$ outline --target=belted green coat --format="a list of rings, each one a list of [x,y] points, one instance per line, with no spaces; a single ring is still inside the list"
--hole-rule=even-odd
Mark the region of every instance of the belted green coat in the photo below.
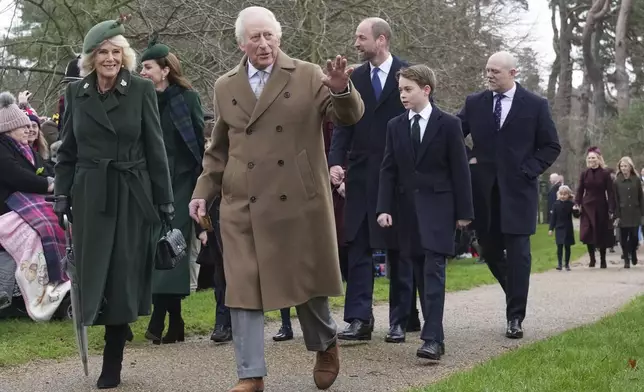
[[[195,236],[195,223],[189,216],[189,203],[198,178],[201,172],[201,163],[203,158],[204,140],[203,130],[204,126],[203,110],[199,96],[195,91],[174,86],[174,90],[169,88],[158,94],[158,100],[161,123],[173,190],[175,215],[171,225],[181,231],[189,247]],[[172,294],[186,296],[190,294],[190,251],[184,256],[172,270],[155,270],[153,274],[152,294]],[[171,115],[171,110],[172,101],[177,94],[181,94],[188,113],[194,134],[196,151],[192,151],[179,130],[180,125],[176,124],[178,118]]]
[[[141,315],[149,315],[151,304],[151,282],[156,245],[160,232],[159,205],[173,202],[168,164],[159,117],[156,94],[152,82],[138,77],[123,69],[119,74],[114,89],[102,96],[97,90],[97,77],[94,72],[81,80],[67,85],[61,144],[58,153],[58,163],[55,168],[55,194],[71,196],[73,221],[72,232],[83,319],[84,325],[113,325],[133,322]]]

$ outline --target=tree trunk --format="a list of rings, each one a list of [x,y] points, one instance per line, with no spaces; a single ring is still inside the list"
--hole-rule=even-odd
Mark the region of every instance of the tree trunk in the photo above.
[[[622,0],[616,24],[615,47],[615,87],[617,91],[617,104],[618,114],[621,115],[628,111],[630,102],[629,77],[626,68],[627,51],[626,40],[628,21],[632,6],[632,0]]]

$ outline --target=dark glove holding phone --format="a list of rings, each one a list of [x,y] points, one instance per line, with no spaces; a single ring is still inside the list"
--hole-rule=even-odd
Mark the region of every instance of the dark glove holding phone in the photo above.
[[[173,220],[175,215],[174,208],[172,203],[167,203],[169,204],[165,204],[159,205],[159,209],[161,217],[161,218],[165,223],[169,225],[172,220]]]
[[[57,216],[59,225],[64,229],[66,229],[64,222],[64,215],[67,215],[67,220],[68,218],[69,223],[72,223],[72,217],[70,205],[68,196],[63,195],[58,195],[54,197],[54,202],[53,209]]]

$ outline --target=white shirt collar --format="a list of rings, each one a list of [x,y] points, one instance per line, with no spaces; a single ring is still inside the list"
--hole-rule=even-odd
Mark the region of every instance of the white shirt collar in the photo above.
[[[504,93],[505,97],[510,99],[511,100],[512,100],[516,92],[516,83],[514,83],[512,88],[506,92]],[[493,97],[495,97],[500,93],[497,92],[493,92]]]
[[[256,69],[249,61],[247,62],[248,66],[248,77],[249,79],[253,77],[260,70]],[[271,74],[272,70],[274,64],[271,64],[270,66],[263,70],[269,74]]]
[[[414,112],[416,111],[410,110],[409,109],[408,117],[411,121],[417,113],[418,114],[422,117],[421,118],[428,121],[431,115],[433,109],[431,103],[430,103],[419,113]]]
[[[388,75],[391,69],[393,62],[393,58],[391,54],[390,54],[388,58],[379,66],[378,65],[379,70],[383,72],[386,75]],[[373,74],[374,65],[370,62],[370,72]]]

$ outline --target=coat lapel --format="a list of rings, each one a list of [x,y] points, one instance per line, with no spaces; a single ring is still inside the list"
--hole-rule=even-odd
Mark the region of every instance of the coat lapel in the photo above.
[[[251,117],[247,126],[249,127],[269,108],[289,82],[291,77],[291,73],[295,68],[294,61],[284,53],[280,51],[277,56],[275,63],[270,76],[259,98],[251,115]]]
[[[241,62],[237,67],[236,72],[231,74],[229,77],[231,77],[233,82],[229,84],[229,92],[233,99],[233,103],[240,106],[241,109],[250,117],[255,109],[257,102],[257,98],[252,90],[249,82],[247,69],[246,66],[248,60],[248,56],[244,56]]]
[[[127,95],[129,88],[131,80],[131,75],[129,71],[123,69],[119,74],[115,88],[118,93],[122,95]],[[119,100],[116,93],[115,95],[114,93],[109,95],[107,99],[103,103],[103,107],[106,113],[108,113],[119,106]]]
[[[524,93],[523,89],[517,82],[516,87],[515,94],[513,98],[511,107],[505,120],[501,128],[502,129],[506,127],[516,116],[518,112],[520,112],[523,106]]]
[[[496,134],[496,126],[494,117],[493,94],[492,92],[488,90],[483,94],[482,99],[483,104],[482,105],[483,114],[482,112],[482,118],[486,119],[487,127],[483,128],[492,130],[492,134]]]
[[[419,152],[416,157],[416,164],[418,164],[422,159],[431,141],[434,137],[440,128],[441,124],[442,111],[432,104],[432,111],[425,130],[421,143],[420,147]]]
[[[401,63],[399,59],[394,56],[391,68],[387,76],[386,82],[378,102],[376,108],[382,103],[386,100],[389,95],[398,90],[398,85],[396,75],[401,67]],[[372,89],[373,92],[373,86]]]
[[[77,94],[78,97],[86,97],[79,105],[79,109],[89,115],[97,124],[105,129],[115,133],[115,130],[111,122],[108,117],[103,105],[103,102],[99,99],[96,84],[96,73],[92,71],[92,73],[79,82]]]
[[[359,91],[366,92],[363,94],[361,94],[363,100],[366,107],[374,107],[377,103],[375,100],[375,94],[371,83],[370,74],[370,67],[368,61],[361,66],[357,68],[354,75],[353,81],[356,88]]]

